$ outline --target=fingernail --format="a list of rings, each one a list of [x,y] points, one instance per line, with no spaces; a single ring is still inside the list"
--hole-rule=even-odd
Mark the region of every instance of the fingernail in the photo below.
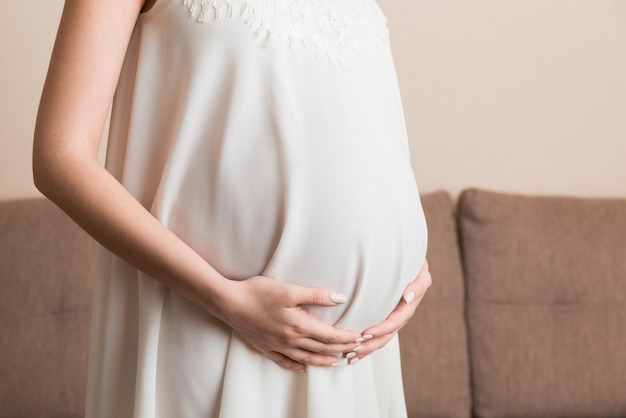
[[[363,347],[362,346],[358,346],[354,348],[353,351],[353,352],[357,352],[363,349]]]
[[[331,293],[330,298],[330,300],[334,303],[338,304],[342,304],[346,303],[347,299],[346,295],[338,293]]]
[[[356,356],[357,354],[355,352],[351,352],[346,355],[346,359],[350,359]]]
[[[340,362],[334,362],[336,363],[332,363],[331,366],[334,367],[339,366],[340,364]]]
[[[361,337],[357,339],[356,338],[355,343],[359,344],[365,341],[365,338],[363,337]]]
[[[353,364],[357,363],[359,360],[359,358],[354,358],[350,360],[349,363],[350,364],[352,365]]]
[[[416,296],[414,292],[412,291],[404,295],[404,301],[408,304],[409,304],[415,300],[415,296]]]
[[[369,334],[365,335],[363,337],[364,340],[369,340],[373,338],[373,335]]]

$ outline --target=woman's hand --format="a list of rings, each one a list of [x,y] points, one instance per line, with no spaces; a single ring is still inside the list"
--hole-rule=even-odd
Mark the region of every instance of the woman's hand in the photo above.
[[[415,280],[408,285],[403,293],[402,299],[391,313],[384,321],[365,330],[362,334],[362,339],[361,348],[356,351],[344,352],[345,356],[351,364],[379,349],[386,345],[399,330],[404,327],[414,314],[418,306],[432,282],[427,261],[425,260],[423,265]]]
[[[232,285],[221,309],[224,313],[223,320],[255,348],[280,365],[291,370],[305,370],[307,364],[321,366],[330,366],[339,364],[337,354],[352,350],[360,344],[355,341],[361,337],[358,332],[338,329],[318,319],[303,309],[302,305],[324,306],[330,309],[346,302],[346,297],[328,289],[303,287],[278,281],[267,277],[256,276],[242,281],[231,281]]]

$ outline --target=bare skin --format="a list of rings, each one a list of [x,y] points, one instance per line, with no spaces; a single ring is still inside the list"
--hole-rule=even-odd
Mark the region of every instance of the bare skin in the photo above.
[[[143,13],[148,11],[153,7],[156,2],[156,0],[146,0],[142,8],[141,12]]]
[[[386,344],[413,314],[431,279],[425,269],[407,288],[405,295],[412,291],[418,296],[411,305],[402,301],[386,321],[365,331],[375,336],[361,345],[361,332],[334,328],[304,311],[302,305],[337,306],[331,300],[332,289],[308,288],[289,284],[258,276],[242,281],[229,280],[220,274],[184,242],[160,223],[112,176],[97,162],[97,152],[105,121],[115,90],[130,37],[141,9],[150,9],[154,1],[144,4],[143,0],[66,0],[41,100],[35,131],[33,158],[34,181],[39,190],[65,211],[84,229],[112,252],[201,307],[207,312],[229,325],[254,347],[281,366],[294,370],[304,370],[306,365],[329,366],[337,362],[336,353],[349,353],[360,345],[364,347],[357,352],[361,358]]]

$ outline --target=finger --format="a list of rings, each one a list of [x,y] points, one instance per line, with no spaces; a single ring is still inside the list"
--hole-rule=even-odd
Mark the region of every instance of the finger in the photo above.
[[[268,358],[272,360],[281,366],[287,369],[295,371],[306,371],[306,365],[295,361],[292,359],[281,353],[275,352],[265,352],[264,355]]]
[[[374,338],[362,344],[360,350],[344,353],[344,357],[347,359],[349,364],[352,364],[357,361],[368,356],[369,355],[383,347],[394,337],[395,333],[391,334],[387,334],[382,337]]]
[[[403,327],[411,318],[424,296],[423,294],[417,297],[411,304],[401,301],[394,310],[384,321],[369,328],[364,331],[362,335],[371,335],[375,337],[382,336],[388,334],[393,334]]]
[[[345,294],[330,289],[322,288],[305,287],[301,286],[293,285],[291,291],[293,292],[294,302],[299,305],[310,305],[330,307],[341,305],[347,303],[347,298]]]
[[[410,318],[413,312],[412,306],[402,303],[382,322],[369,328],[362,333],[365,335],[370,335],[377,337],[397,332]]]
[[[302,309],[301,313],[303,317],[298,322],[298,336],[302,338],[310,338],[324,344],[331,345],[340,345],[351,344],[361,338],[361,334],[355,331],[336,328],[320,320],[311,314]],[[341,350],[335,352],[341,352]]]
[[[325,355],[304,350],[297,348],[290,348],[282,351],[282,354],[286,356],[292,360],[301,364],[318,366],[322,367],[326,367],[335,366],[339,364],[338,354],[332,355]]]
[[[305,350],[317,353],[324,354],[329,354],[334,355],[338,353],[342,353],[352,351],[359,346],[359,343],[353,341],[347,344],[327,344],[311,338],[303,338],[295,342],[296,346]]]
[[[431,286],[432,282],[432,277],[428,269],[428,265],[426,261],[418,275],[406,288],[403,293],[403,298],[404,302],[408,304],[412,303],[426,293],[427,289]]]

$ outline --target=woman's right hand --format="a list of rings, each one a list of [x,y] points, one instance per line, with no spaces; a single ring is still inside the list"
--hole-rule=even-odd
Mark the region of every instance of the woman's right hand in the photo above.
[[[303,287],[278,281],[264,276],[256,276],[246,280],[229,282],[229,296],[223,302],[221,309],[224,315],[222,319],[251,345],[273,361],[286,368],[293,370],[305,370],[307,364],[319,366],[331,366],[339,363],[337,354],[352,350],[358,346],[357,339],[361,337],[360,333],[336,328],[318,319],[303,309],[302,305],[316,305],[331,308],[345,303],[345,296],[328,289]]]

